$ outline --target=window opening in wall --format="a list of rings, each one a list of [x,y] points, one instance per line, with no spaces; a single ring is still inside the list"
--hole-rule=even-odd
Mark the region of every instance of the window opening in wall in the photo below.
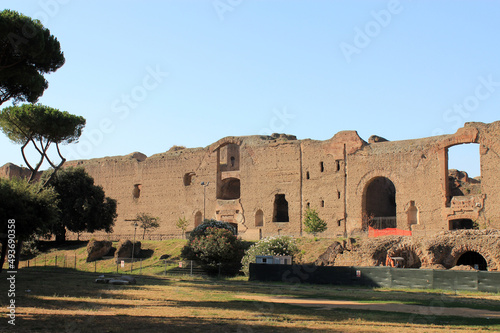
[[[220,147],[218,156],[220,157],[218,162],[220,167],[221,172],[231,171],[235,171],[239,170],[240,152],[240,147],[236,144],[230,143]]]
[[[472,229],[476,229],[476,227],[472,219],[455,219],[449,221],[449,230]]]
[[[321,207],[325,207],[325,203],[324,200],[321,200]]]
[[[228,200],[232,200],[239,199],[240,197],[240,189],[241,187],[240,180],[236,178],[228,178],[221,181],[221,184],[218,192],[217,199]]]
[[[193,172],[189,172],[184,175],[183,180],[184,186],[190,186],[192,184],[193,176],[195,176],[195,173]]]
[[[307,202],[306,207],[309,208],[310,208],[310,204],[311,203]]]
[[[336,160],[336,170],[337,172],[340,171],[340,161],[338,160]]]
[[[320,172],[324,172],[324,162],[320,162]]]
[[[308,170],[306,173],[306,179],[310,179],[310,174]]]
[[[134,199],[138,199],[140,196],[142,185],[140,184],[135,184],[133,190],[132,194]]]
[[[366,186],[363,198],[364,205],[363,216],[365,216],[363,223],[366,223],[376,229],[395,228],[396,226],[396,189],[392,181],[385,177],[375,177]]]
[[[341,225],[341,220],[338,220],[337,223],[340,228]]]
[[[340,191],[337,191],[337,198],[340,199],[341,198],[341,194]]]
[[[448,187],[450,199],[455,196],[481,195],[481,178],[479,144],[460,144],[448,148],[448,169],[447,173],[448,179]]]
[[[276,194],[275,197],[274,203],[273,222],[289,222],[288,205],[288,203],[285,197],[285,194]]]
[[[199,212],[196,212],[194,220],[194,227],[196,227],[200,225],[201,225],[202,221],[202,215],[201,211],[197,211]]]
[[[470,266],[473,268],[480,270],[487,270],[487,262],[484,257],[480,254],[476,252],[472,251],[468,251],[461,255],[457,261],[456,266],[465,265]]]
[[[263,211],[259,209],[256,213],[255,216],[255,227],[262,227],[263,225]]]

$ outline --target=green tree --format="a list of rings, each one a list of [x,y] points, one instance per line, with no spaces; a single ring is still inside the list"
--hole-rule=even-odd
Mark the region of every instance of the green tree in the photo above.
[[[29,184],[24,180],[15,178],[10,180],[4,179],[0,179],[0,234],[8,235],[0,239],[2,242],[2,251],[0,257],[0,269],[3,265],[7,251],[7,249],[12,250],[9,256],[9,268],[12,263],[17,269],[19,256],[23,242],[34,236],[46,236],[50,235],[53,224],[57,222],[58,214],[56,193],[50,188],[39,192],[41,184],[37,183]],[[15,252],[16,258],[12,258],[11,253]]]
[[[242,259],[242,270],[248,277],[249,273],[249,267],[250,263],[254,263],[257,255],[287,256],[297,257],[300,252],[293,238],[289,236],[280,236],[276,237],[271,237],[265,238],[252,245],[245,253],[244,257]]]
[[[51,184],[59,198],[58,207],[60,211],[57,223],[53,225],[51,231],[56,237],[56,241],[65,241],[66,230],[77,233],[86,232],[91,233],[95,231],[102,230],[106,232],[111,232],[117,216],[116,212],[117,204],[116,200],[106,197],[104,192],[101,186],[94,185],[94,179],[86,173],[83,168],[68,168],[59,171],[53,179]],[[42,177],[42,182],[47,178],[51,178],[53,171],[48,171]]]
[[[43,162],[46,160],[54,170],[53,176],[66,160],[61,154],[59,144],[68,144],[77,141],[81,134],[86,122],[85,118],[42,105],[25,104],[18,106],[13,106],[5,108],[0,111],[0,128],[13,143],[21,144],[21,152],[24,160],[31,172],[29,182],[33,181]],[[25,148],[31,143],[40,156],[38,162],[33,166],[28,160],[25,154]],[[52,143],[54,144],[60,159],[60,163],[56,165],[49,157],[47,152]],[[45,186],[51,181],[52,177],[48,177],[44,186]]]
[[[215,275],[219,272],[226,275],[233,275],[237,273],[241,266],[240,262],[243,255],[243,243],[237,238],[233,227],[228,223],[212,220],[204,220],[204,222],[193,230],[190,235],[188,244],[186,244],[182,251],[182,256],[187,259],[199,261],[202,267],[208,274]]]
[[[15,103],[23,101],[35,103],[47,88],[48,84],[43,75],[55,71],[65,64],[65,59],[58,40],[43,26],[39,20],[34,20],[15,11],[6,9],[0,12],[0,105],[12,98]]]
[[[304,230],[308,233],[313,234],[315,238],[317,233],[319,233],[324,232],[327,228],[327,223],[319,217],[318,213],[314,209],[310,208],[306,208],[303,223],[305,227]]]
[[[145,213],[141,212],[143,213],[138,213],[135,218],[138,223],[138,226],[143,229],[143,238],[142,238],[144,241],[146,231],[148,230],[152,230],[156,229],[160,227],[159,220],[161,220],[157,217],[154,217]],[[133,225],[135,225],[134,222]]]
[[[185,217],[181,218],[180,217],[176,223],[176,227],[182,231],[182,238],[186,237],[185,236],[185,233],[187,228],[189,224],[189,223]]]

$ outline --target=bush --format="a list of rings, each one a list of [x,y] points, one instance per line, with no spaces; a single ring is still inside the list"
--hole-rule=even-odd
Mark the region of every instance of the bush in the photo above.
[[[296,244],[294,239],[288,236],[280,236],[276,237],[269,237],[261,240],[250,247],[245,254],[242,260],[242,269],[245,275],[249,276],[249,264],[255,261],[255,256],[260,255],[264,255],[283,256],[287,255],[295,257],[299,255],[300,252]]]
[[[304,231],[308,233],[313,234],[315,238],[318,232],[319,233],[324,232],[327,228],[327,223],[319,217],[318,213],[315,210],[311,208],[307,208],[304,215],[304,219],[303,223],[305,227]]]
[[[233,275],[237,274],[241,266],[240,262],[243,255],[243,244],[234,234],[234,228],[227,223],[213,220],[205,220],[205,222],[193,230],[190,235],[188,244],[182,249],[182,256],[187,259],[199,261],[201,266],[208,274],[213,275],[220,273],[226,275]]]

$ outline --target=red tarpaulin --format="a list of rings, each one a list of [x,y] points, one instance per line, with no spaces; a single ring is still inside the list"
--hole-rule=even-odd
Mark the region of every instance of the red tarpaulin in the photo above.
[[[391,236],[412,236],[412,232],[408,230],[404,230],[395,228],[377,229],[375,229],[371,227],[369,227],[369,237]]]

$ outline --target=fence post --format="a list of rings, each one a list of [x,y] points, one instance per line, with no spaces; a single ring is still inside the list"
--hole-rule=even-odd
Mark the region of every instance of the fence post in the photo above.
[[[29,269],[30,265],[30,261],[29,259],[27,264],[29,265],[27,266]]]
[[[119,268],[119,264],[117,259],[116,261],[116,272],[118,275]]]
[[[44,266],[46,266],[46,253],[44,256]]]
[[[76,256],[77,258],[76,253],[75,251],[74,258],[74,269],[76,270],[77,263],[76,262],[77,259]]]
[[[55,267],[57,267],[57,254],[55,257]]]
[[[191,259],[190,264],[190,274],[192,277],[193,273],[193,262]]]

